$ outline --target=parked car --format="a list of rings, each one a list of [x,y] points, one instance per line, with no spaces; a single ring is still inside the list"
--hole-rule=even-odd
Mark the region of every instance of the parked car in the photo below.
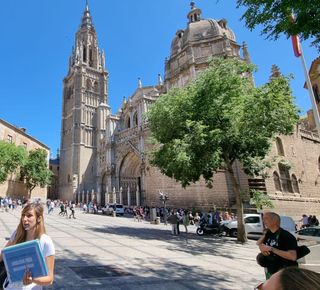
[[[299,230],[294,233],[294,236],[299,240],[309,240],[313,241],[320,242],[320,226],[315,226],[317,227],[309,227]]]
[[[262,216],[259,214],[244,214],[244,218],[245,226],[247,234],[247,237],[252,238],[258,238],[258,239],[262,236],[263,232],[263,225]],[[295,232],[296,230],[296,226],[294,221],[291,217],[287,216],[280,216],[281,221],[280,222],[280,227],[290,232]],[[231,221],[223,221],[224,225],[228,228],[229,228],[229,235],[232,237],[237,237],[237,222],[238,221],[235,220]]]
[[[111,204],[107,204],[103,209],[102,207],[102,213],[105,214],[110,214],[110,216],[113,212],[115,208],[116,209],[116,213],[117,215],[121,215],[121,217],[124,213],[124,208],[123,204],[117,204],[119,203],[113,204],[115,203],[109,203]]]

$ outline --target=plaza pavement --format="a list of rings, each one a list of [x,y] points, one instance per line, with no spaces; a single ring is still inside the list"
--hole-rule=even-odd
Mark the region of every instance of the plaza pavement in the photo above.
[[[140,222],[134,221],[131,216],[113,217],[104,215],[82,214],[77,208],[76,213],[76,220],[58,216],[59,209],[55,208],[54,213],[49,215],[45,212],[45,223],[47,232],[54,241],[56,252],[54,284],[46,289],[93,289],[126,290],[137,289],[141,290],[150,289],[154,290],[171,289],[179,290],[186,289],[253,289],[253,286],[264,279],[263,269],[256,264],[255,258],[258,252],[257,246],[252,240],[245,244],[237,244],[235,239],[227,237],[221,238],[209,236],[198,237],[195,232],[196,226],[189,226],[189,234],[185,233],[182,226],[180,226],[181,234],[177,236],[171,236],[171,225],[153,225],[146,221]],[[11,212],[0,212],[0,247],[3,248],[11,234],[18,224],[21,211],[21,207]]]

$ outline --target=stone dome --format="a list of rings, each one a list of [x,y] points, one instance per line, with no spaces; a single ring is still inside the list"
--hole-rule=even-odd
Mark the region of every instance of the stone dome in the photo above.
[[[175,37],[172,42],[171,47],[171,56],[172,56],[180,51],[185,48],[188,44],[198,42],[215,39],[215,38],[222,39],[225,35],[230,41],[236,42],[235,36],[233,32],[227,25],[227,20],[223,19],[219,21],[212,19],[201,19],[201,10],[194,7],[193,5],[188,15],[189,22],[185,30],[178,30]]]

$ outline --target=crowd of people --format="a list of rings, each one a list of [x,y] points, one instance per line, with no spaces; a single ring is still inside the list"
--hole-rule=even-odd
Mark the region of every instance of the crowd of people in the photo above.
[[[17,206],[21,206],[22,204],[21,200],[20,199],[16,199],[9,197],[11,198],[3,197],[5,198],[0,197],[0,205],[2,212],[5,211],[11,210],[13,211]]]

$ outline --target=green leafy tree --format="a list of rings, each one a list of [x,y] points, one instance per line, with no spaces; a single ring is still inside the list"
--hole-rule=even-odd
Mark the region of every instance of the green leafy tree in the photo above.
[[[35,187],[39,186],[42,188],[51,184],[51,177],[53,174],[51,170],[49,170],[47,162],[47,152],[42,149],[38,149],[29,151],[28,158],[26,163],[23,168],[24,172],[24,176],[26,181],[26,185],[29,190],[29,199],[31,196],[32,191]]]
[[[213,174],[222,169],[226,172],[232,183],[237,205],[238,227],[238,240],[242,242],[247,241],[244,224],[241,189],[235,177],[233,165],[237,159],[241,162],[245,173],[251,176],[258,176],[268,163],[263,162],[271,147],[272,138],[278,133],[283,134],[291,134],[299,118],[297,108],[293,102],[292,92],[289,86],[289,78],[282,76],[260,87],[253,87],[251,75],[255,67],[237,59],[221,59],[217,58],[212,60],[209,68],[203,72],[184,89],[175,88],[167,94],[161,95],[157,101],[152,105],[146,117],[150,122],[154,149],[150,154],[150,163],[159,168],[162,173],[181,183],[184,188],[192,182],[197,182],[202,175],[206,179],[207,185],[211,186]]]
[[[271,200],[270,199],[269,195],[266,194],[258,190],[251,190],[252,197],[250,199],[249,203],[257,207],[257,209],[262,210],[263,207],[267,207],[271,209],[274,209],[274,206]]]
[[[305,40],[311,38],[313,39],[312,44],[314,46],[320,51],[320,1],[316,0],[255,0],[237,0],[237,7],[243,6],[247,8],[246,12],[242,15],[241,20],[245,20],[246,27],[252,30],[257,26],[262,25],[263,27],[261,34],[263,35],[267,35],[267,39],[277,40],[282,33],[288,38],[292,35],[299,35],[301,40]],[[292,23],[290,18],[292,11],[295,17],[295,23]]]
[[[0,141],[0,184],[4,182],[9,179],[8,178],[9,174],[16,173],[20,166],[23,166],[27,158],[27,154],[24,148],[20,146],[15,146],[15,144],[6,142],[4,141]]]

